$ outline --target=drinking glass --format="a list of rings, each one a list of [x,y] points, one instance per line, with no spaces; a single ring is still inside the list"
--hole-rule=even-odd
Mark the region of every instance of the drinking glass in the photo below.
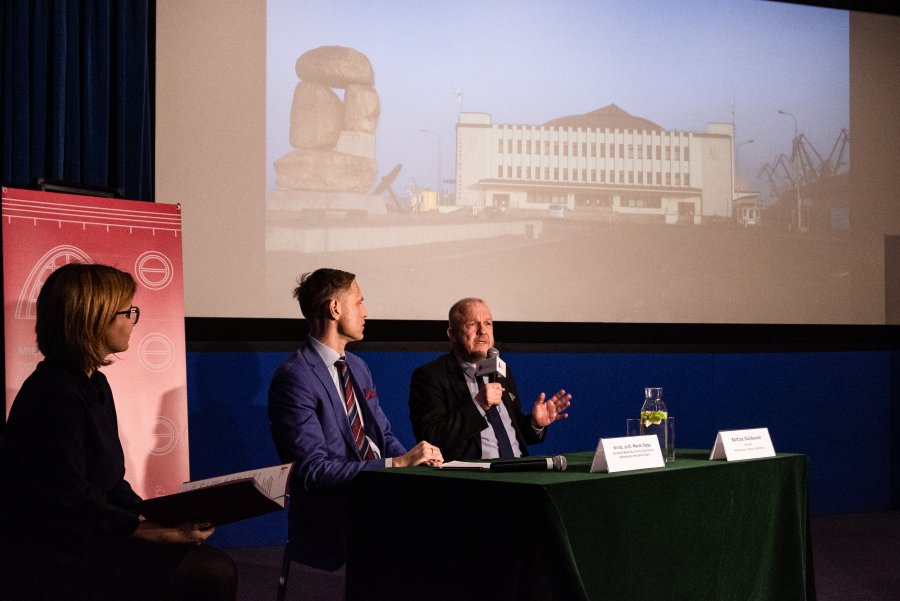
[[[640,428],[640,424],[641,420],[638,418],[627,418],[626,421],[626,436],[639,436],[641,433]]]
[[[673,416],[669,415],[666,420],[666,436],[665,459],[667,462],[675,460],[675,419]]]

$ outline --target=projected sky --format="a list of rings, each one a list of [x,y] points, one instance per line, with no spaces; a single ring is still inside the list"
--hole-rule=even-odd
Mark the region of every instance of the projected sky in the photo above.
[[[433,188],[439,179],[453,179],[455,167],[455,126],[458,110],[489,113],[494,123],[539,124],[561,116],[586,113],[613,103],[668,130],[704,131],[709,122],[735,123],[737,175],[766,197],[767,181],[758,175],[763,165],[790,151],[796,123],[816,151],[826,158],[849,120],[849,33],[848,12],[753,0],[627,1],[465,0],[446,2],[334,0],[327,2],[272,0],[268,3],[267,102],[267,190],[274,186],[273,162],[291,149],[288,138],[291,101],[297,81],[293,63],[306,51],[324,45],[344,45],[364,53],[372,63],[382,107],[375,145],[379,179],[398,164],[404,165],[393,187],[401,195],[411,181]]]

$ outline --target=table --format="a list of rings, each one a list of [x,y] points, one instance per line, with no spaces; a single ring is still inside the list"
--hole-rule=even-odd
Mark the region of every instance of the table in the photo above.
[[[593,452],[567,453],[568,471],[503,473],[453,471],[422,467],[361,473],[351,486],[348,504],[349,535],[347,573],[347,598],[352,601],[371,600],[590,600],[815,600],[808,506],[808,458],[803,455],[779,453],[775,458],[734,462],[708,461],[709,450],[678,450],[676,460],[661,468],[609,474],[589,472]]]

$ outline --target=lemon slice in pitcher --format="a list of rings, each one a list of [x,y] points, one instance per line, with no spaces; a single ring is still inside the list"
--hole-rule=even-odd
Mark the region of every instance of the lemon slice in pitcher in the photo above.
[[[642,411],[640,417],[645,428],[651,425],[659,425],[663,420],[667,418],[667,411]]]

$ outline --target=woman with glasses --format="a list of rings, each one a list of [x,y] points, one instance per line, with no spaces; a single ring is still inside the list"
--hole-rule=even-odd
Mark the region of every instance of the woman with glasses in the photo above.
[[[188,524],[166,528],[142,519],[132,507],[140,499],[125,479],[124,453],[118,436],[116,411],[110,386],[99,368],[111,364],[111,356],[128,350],[130,336],[140,317],[140,309],[132,304],[137,285],[129,274],[105,265],[68,264],[54,271],[43,284],[37,300],[36,329],[38,348],[45,357],[25,382],[14,400],[0,443],[0,599],[155,600],[235,600],[237,575],[232,560],[224,553],[203,543],[214,531],[208,524]]]

